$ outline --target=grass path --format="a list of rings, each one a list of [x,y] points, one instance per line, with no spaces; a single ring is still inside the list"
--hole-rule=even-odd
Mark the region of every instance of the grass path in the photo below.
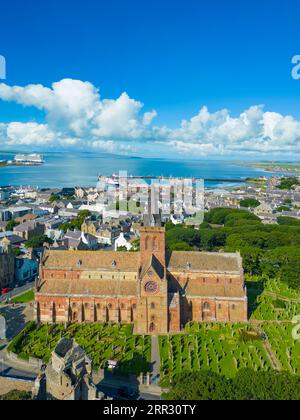
[[[281,371],[282,367],[279,361],[276,357],[268,340],[264,341],[263,342],[263,346],[271,364],[274,370]],[[258,327],[254,327],[254,329],[258,334],[262,336],[263,335],[263,331]]]

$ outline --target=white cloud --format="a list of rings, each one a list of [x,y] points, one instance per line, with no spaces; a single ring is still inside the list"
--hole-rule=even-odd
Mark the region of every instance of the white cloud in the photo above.
[[[157,113],[154,109],[153,111],[145,113],[143,119],[143,124],[146,125],[150,125],[152,122],[155,117],[156,119]]]
[[[11,101],[24,106],[32,106],[45,112],[45,124],[38,124],[34,122],[23,123],[15,122],[7,124],[0,122],[0,145],[14,145],[27,146],[32,145],[45,148],[75,148],[87,148],[104,151],[129,153],[135,150],[135,146],[150,143],[164,145],[166,153],[171,151],[194,156],[245,154],[255,154],[259,153],[272,154],[284,153],[291,154],[300,154],[300,122],[291,116],[286,116],[273,112],[265,112],[264,107],[260,105],[251,107],[234,118],[227,109],[211,113],[206,106],[201,108],[198,114],[189,120],[183,120],[179,128],[171,129],[164,126],[153,126],[153,121],[158,113],[154,110],[143,113],[143,103],[129,97],[128,93],[122,93],[118,99],[102,99],[99,91],[92,83],[69,79],[65,79],[53,84],[50,88],[39,85],[30,85],[23,87],[0,84],[0,101]]]
[[[24,123],[14,122],[6,125],[6,141],[8,145],[30,145],[34,144],[38,146],[42,146],[48,144],[52,144],[55,140],[55,134],[48,129],[47,125],[32,123]]]

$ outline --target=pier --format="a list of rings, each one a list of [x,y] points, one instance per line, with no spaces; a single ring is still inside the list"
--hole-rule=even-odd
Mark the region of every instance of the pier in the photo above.
[[[176,179],[181,180],[190,179],[193,181],[203,180],[203,178],[199,177],[191,177],[193,178],[187,177],[177,177],[151,176],[128,176],[128,179],[142,179],[149,180],[153,179],[160,180],[171,180]],[[228,183],[226,182],[233,183],[242,183],[246,182],[246,178],[242,179],[234,179],[214,178],[204,178],[204,181],[209,182],[213,182]]]

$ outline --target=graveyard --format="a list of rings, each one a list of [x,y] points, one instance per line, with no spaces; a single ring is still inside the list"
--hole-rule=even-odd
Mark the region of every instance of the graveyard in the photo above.
[[[30,356],[41,359],[46,363],[50,360],[51,354],[54,349],[61,338],[74,338],[79,346],[83,347],[92,359],[96,370],[100,368],[107,369],[107,361],[112,360],[117,362],[116,372],[120,374],[137,374],[146,373],[150,370],[151,346],[151,341],[149,336],[133,336],[131,325],[112,325],[92,324],[88,325],[76,324],[71,325],[67,328],[63,325],[46,325],[36,326],[35,322],[30,322],[22,332],[14,338],[8,347],[8,351],[18,354],[19,358],[24,360],[28,360]]]

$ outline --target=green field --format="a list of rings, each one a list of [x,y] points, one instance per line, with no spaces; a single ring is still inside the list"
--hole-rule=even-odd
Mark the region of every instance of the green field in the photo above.
[[[132,325],[126,325],[123,326],[94,324],[88,325],[72,325],[67,328],[63,325],[52,326],[48,325],[43,325],[38,327],[33,323],[29,323],[24,331],[16,337],[9,346],[8,350],[18,354],[19,357],[26,360],[31,356],[41,359],[46,363],[50,360],[52,352],[61,338],[74,338],[78,344],[86,350],[93,360],[95,368],[105,368],[107,360],[114,360],[119,362],[118,372],[121,374],[139,374],[148,372],[151,355],[151,341],[149,336],[134,336],[132,333]]]

